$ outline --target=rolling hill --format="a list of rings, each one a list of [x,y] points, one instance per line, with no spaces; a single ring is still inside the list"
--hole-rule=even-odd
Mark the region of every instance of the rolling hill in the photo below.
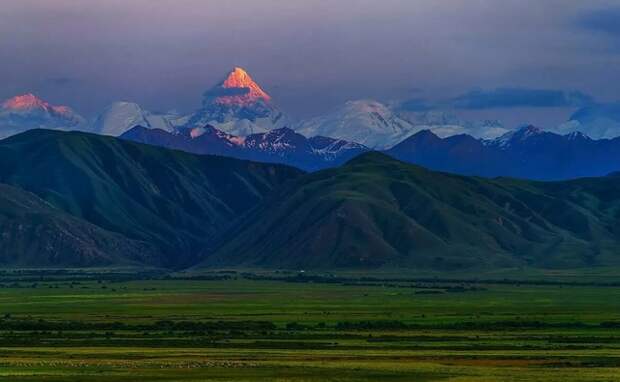
[[[432,171],[398,161],[380,153],[373,152],[361,155],[339,168],[321,171],[300,177],[267,200],[223,238],[215,252],[207,254],[202,266],[213,267],[232,266],[303,269],[373,268],[380,267],[410,267],[443,270],[470,268],[495,268],[519,266],[558,268],[620,264],[620,229],[618,224],[620,213],[620,177],[587,178],[563,182],[530,182],[503,178],[491,179],[461,176]]]
[[[85,133],[44,130],[32,130],[0,141],[0,182],[29,191],[59,209],[108,231],[122,235],[129,240],[148,242],[157,249],[163,259],[160,264],[169,267],[182,267],[194,263],[197,255],[235,219],[260,202],[264,196],[287,181],[300,175],[302,171],[281,165],[263,164],[215,156],[202,156]]]
[[[365,153],[336,168],[306,174],[292,167],[213,156],[203,156],[86,133],[33,130],[0,141],[0,264],[7,266],[49,266],[60,267],[126,265],[158,266],[178,269],[189,267],[251,267],[305,269],[368,269],[391,267],[442,270],[515,267],[566,268],[620,265],[620,179],[617,175],[552,182],[527,181],[504,178],[489,179],[438,172],[408,164],[378,152]]]

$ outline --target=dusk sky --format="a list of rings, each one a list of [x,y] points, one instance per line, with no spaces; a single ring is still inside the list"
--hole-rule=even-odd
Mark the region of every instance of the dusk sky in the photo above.
[[[0,98],[4,99],[20,93],[33,92],[55,104],[65,104],[90,117],[114,100],[133,100],[152,110],[190,111],[198,106],[203,92],[223,78],[234,65],[246,68],[284,110],[299,118],[329,111],[348,99],[372,98],[384,101],[409,101],[413,109],[452,108],[464,114],[499,116],[511,123],[555,124],[567,118],[570,111],[587,102],[610,102],[620,100],[620,2],[614,1],[551,0],[539,2],[483,0],[460,1],[372,0],[305,1],[247,0],[225,1],[183,0],[108,0],[104,1],[52,0],[1,1],[0,14]]]

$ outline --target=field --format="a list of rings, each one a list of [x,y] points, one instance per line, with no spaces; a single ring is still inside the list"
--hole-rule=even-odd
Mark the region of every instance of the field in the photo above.
[[[215,273],[192,278],[174,278],[143,274],[133,277],[122,273],[16,272],[0,273],[0,381],[414,381],[620,381],[620,285],[588,282],[480,281],[337,277],[288,274],[257,275],[231,272]]]

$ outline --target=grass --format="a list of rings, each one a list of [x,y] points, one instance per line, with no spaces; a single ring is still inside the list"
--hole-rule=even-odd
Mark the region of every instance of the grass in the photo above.
[[[549,285],[435,282],[409,282],[305,283],[270,280],[252,280],[235,273],[227,280],[144,280],[112,281],[89,279],[57,278],[53,281],[9,280],[5,274],[0,284],[0,380],[15,381],[448,381],[616,381],[620,372],[620,286],[580,285]]]

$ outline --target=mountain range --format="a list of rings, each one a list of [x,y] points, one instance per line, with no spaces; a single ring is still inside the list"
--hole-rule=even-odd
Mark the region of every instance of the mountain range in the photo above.
[[[467,132],[483,138],[495,137],[506,131],[497,122],[477,124],[459,120],[449,113],[431,112],[416,113],[407,111],[395,105],[387,105],[374,100],[359,100],[346,102],[340,109],[322,116],[296,121],[281,110],[271,96],[242,68],[236,67],[228,73],[224,79],[204,93],[201,108],[189,114],[181,115],[174,112],[160,113],[149,111],[134,102],[121,101],[110,104],[90,122],[73,112],[67,106],[53,106],[30,93],[6,101],[5,105],[24,104],[20,99],[27,99],[29,107],[21,108],[17,118],[14,107],[5,107],[5,118],[0,110],[0,133],[4,137],[34,128],[82,130],[105,135],[119,136],[137,125],[173,132],[210,125],[231,135],[242,136],[266,132],[284,127],[288,127],[308,137],[323,136],[355,142],[376,149],[384,149],[393,146],[421,129],[431,129],[441,136]]]
[[[341,167],[317,172],[300,177],[269,198],[227,234],[219,247],[204,258],[203,266],[225,267],[230,266],[306,269],[369,268],[390,266],[402,268],[435,269],[498,268],[520,266],[543,267],[575,267],[620,264],[620,237],[617,223],[620,210],[620,177],[606,177],[546,183],[505,179],[487,179],[436,172],[401,162],[381,153],[373,152],[360,155]]]
[[[582,177],[603,176],[620,169],[620,138],[594,140],[578,132],[565,135],[544,131],[532,126],[527,126],[508,133],[499,138],[491,140],[479,140],[467,135],[455,135],[443,139],[427,130],[418,133],[386,151],[388,155],[406,162],[418,164],[432,169],[467,175],[475,175],[489,177],[501,176],[542,180],[558,180]]]
[[[577,165],[557,163],[548,175],[535,174],[524,168],[505,172],[503,161],[520,163],[531,159],[519,157],[515,152],[491,153],[489,142],[500,139],[504,140],[514,132],[505,128],[498,120],[473,121],[461,120],[450,111],[428,109],[413,102],[385,104],[374,100],[353,100],[329,113],[296,122],[279,108],[271,95],[253,79],[248,72],[236,66],[221,81],[204,92],[201,108],[185,115],[174,112],[159,113],[147,110],[135,103],[125,101],[112,103],[90,122],[66,106],[53,105],[31,94],[17,96],[5,101],[0,108],[0,138],[35,128],[87,131],[110,136],[120,136],[137,126],[166,132],[179,136],[166,141],[171,142],[189,136],[209,126],[231,136],[241,138],[262,134],[287,127],[315,142],[308,145],[295,137],[294,148],[280,146],[281,153],[271,147],[271,154],[253,152],[247,149],[233,153],[219,152],[217,147],[206,149],[203,144],[175,142],[174,147],[196,153],[216,153],[257,160],[286,163],[312,170],[343,163],[337,159],[324,161],[322,142],[328,137],[338,141],[338,145],[359,146],[350,152],[366,147],[373,150],[390,150],[403,160],[466,174],[520,176],[538,179],[560,179],[577,176],[599,175],[610,166],[604,166],[599,172],[595,163],[585,162],[574,151],[557,157],[581,163],[581,170]],[[476,158],[458,158],[463,164],[438,164],[428,158],[431,154],[403,152],[403,146],[411,145],[408,139],[425,129],[442,139],[468,134],[483,144],[484,155],[499,159],[500,164],[494,169],[476,167],[469,162],[481,161]],[[566,123],[551,130],[557,134],[573,136],[579,133],[597,138],[610,140],[619,135],[620,107],[616,104],[589,104],[576,111]],[[537,139],[539,146],[535,155],[546,161],[545,152],[556,152],[554,147],[543,147],[546,143],[555,144],[558,139]],[[613,144],[596,143],[596,147],[606,147]],[[340,157],[329,148],[328,156]],[[446,155],[440,151],[437,156],[445,159]],[[351,156],[342,155],[345,160]]]
[[[4,102],[0,110],[0,137],[22,132],[32,128],[48,128],[64,130],[82,130],[199,154],[210,154],[264,162],[286,164],[309,171],[338,166],[364,151],[379,150],[400,160],[434,169],[461,174],[491,177],[504,176],[543,180],[554,180],[603,175],[620,169],[618,138],[591,139],[580,131],[586,128],[600,136],[615,136],[615,121],[620,120],[620,109],[614,104],[598,104],[583,107],[571,116],[571,121],[557,128],[555,133],[528,126],[515,130],[507,130],[497,121],[489,120],[474,122],[461,120],[449,112],[430,110],[415,111],[406,105],[388,105],[372,100],[349,101],[331,113],[301,121],[294,122],[279,109],[272,98],[244,69],[236,67],[220,82],[205,92],[202,105],[196,112],[185,115],[151,112],[132,102],[116,102],[110,105],[90,123],[66,106],[55,106],[31,94],[15,97]]]
[[[75,248],[66,248],[74,258],[72,264],[79,263],[83,253],[105,253],[109,256],[128,256],[133,259],[138,251],[111,251],[115,247],[145,247],[154,259],[146,263],[155,266],[180,267],[189,265],[196,261],[196,256],[236,218],[255,205],[266,195],[287,181],[301,174],[299,170],[284,166],[251,162],[222,157],[200,156],[88,133],[45,130],[32,130],[0,141],[0,183],[19,188],[35,195],[57,211],[62,211],[65,215],[57,214],[66,222],[66,213],[76,218],[70,222],[73,229],[54,233],[56,237],[66,236],[79,229],[80,225],[91,231],[93,225],[100,228],[93,237],[93,242],[83,241]],[[0,245],[16,257],[8,263],[25,263],[20,257],[27,254],[10,248],[21,248],[2,239]],[[117,244],[98,245],[120,237]],[[22,240],[39,241],[35,236],[24,236]],[[113,232],[116,236],[107,235],[102,231]]]
[[[133,265],[179,269],[190,267],[250,267],[304,269],[370,269],[390,267],[440,270],[498,268],[521,266],[553,269],[620,265],[620,239],[620,177],[614,175],[565,181],[545,182],[455,175],[408,164],[378,152],[364,152],[339,167],[307,173],[288,166],[182,152],[89,133],[33,130],[0,141],[0,224],[3,234],[0,244],[0,263],[4,266],[75,267]],[[417,136],[432,138],[427,132]],[[502,140],[493,144],[501,148]]]
[[[365,146],[356,143],[325,137],[317,137],[307,138],[288,128],[274,129],[264,133],[252,134],[244,137],[231,135],[221,131],[209,125],[190,129],[182,129],[174,133],[137,126],[123,134],[120,138],[136,142],[176,149],[199,154],[206,154],[227,156],[264,162],[282,163],[297,167],[308,171],[312,171],[328,167],[338,166],[357,155],[368,150]]]
[[[441,138],[432,131],[423,129],[383,153],[408,163],[421,165],[432,169],[466,175],[493,177],[501,176],[541,180],[557,180],[591,176],[602,176],[620,170],[620,138],[593,140],[580,133],[561,135],[541,130],[533,126],[527,126],[491,140],[485,140],[462,134]],[[246,137],[240,137],[227,134],[207,125],[201,128],[171,133],[156,129],[137,127],[122,135],[123,139],[201,154],[221,155],[266,162],[283,163],[309,171],[338,166],[357,155],[370,149],[362,145],[352,142],[324,137],[307,138],[288,128],[275,129],[265,133],[253,134]]]

